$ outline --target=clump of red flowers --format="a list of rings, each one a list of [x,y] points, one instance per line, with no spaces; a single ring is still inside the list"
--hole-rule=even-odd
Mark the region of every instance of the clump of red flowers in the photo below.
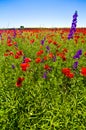
[[[45,70],[50,70],[50,66],[47,64],[45,64],[44,67]]]
[[[39,50],[36,54],[37,56],[41,56],[44,52],[43,50]]]
[[[16,85],[17,87],[21,87],[22,85],[22,83],[24,79],[23,77],[21,78],[20,76],[17,80]]]
[[[24,55],[22,50],[18,50],[20,51],[17,51],[14,57],[16,59],[17,59]]]
[[[37,63],[40,63],[41,62],[41,58],[39,57],[35,59],[36,64]]]
[[[30,44],[33,44],[35,40],[33,39],[31,39],[30,42]]]
[[[80,73],[82,76],[86,76],[86,67],[82,67],[80,71]]]
[[[62,72],[65,76],[69,78],[73,78],[74,76],[75,75],[71,72],[70,68],[64,68],[63,67]]]
[[[21,63],[20,66],[22,70],[22,71],[26,71],[30,66],[30,64],[26,63]]]
[[[4,56],[13,56],[15,54],[11,51],[9,50],[5,50],[7,51],[4,53]]]
[[[32,62],[31,61],[31,59],[26,57],[24,59],[24,63]]]

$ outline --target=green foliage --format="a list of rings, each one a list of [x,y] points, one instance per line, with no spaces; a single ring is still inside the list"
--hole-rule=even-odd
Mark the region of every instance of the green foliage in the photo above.
[[[86,44],[82,44],[80,40],[78,44],[75,44],[73,39],[69,41],[67,39],[64,43],[64,39],[60,39],[60,33],[58,32],[54,33],[54,37],[52,39],[55,41],[57,41],[57,45],[51,44],[48,43],[48,39],[46,39],[42,49],[44,50],[44,53],[40,56],[42,60],[45,55],[48,56],[48,53],[46,53],[46,47],[48,44],[50,48],[50,52],[52,52],[55,56],[57,47],[58,49],[58,53],[62,52],[63,47],[68,49],[68,53],[66,53],[67,60],[65,61],[62,60],[61,57],[57,56],[56,62],[52,62],[52,61],[53,60],[49,58],[46,62],[35,64],[35,60],[37,57],[36,53],[40,50],[40,40],[42,40],[46,33],[46,37],[49,35],[53,34],[53,32],[35,33],[25,33],[23,32],[21,37],[17,37],[17,35],[15,39],[12,39],[12,42],[17,42],[18,46],[18,50],[23,50],[24,55],[27,57],[31,58],[30,68],[27,69],[27,71],[23,72],[20,67],[20,63],[21,64],[23,60],[23,56],[22,56],[18,59],[16,59],[12,56],[4,56],[4,52],[5,53],[7,49],[11,51],[12,51],[15,55],[17,50],[16,50],[14,46],[7,46],[6,39],[2,40],[1,39],[0,46],[0,130],[85,130],[86,128],[86,77],[81,76],[79,72],[79,71],[82,66],[86,66],[85,62],[86,58],[84,55]],[[72,68],[72,66],[75,60],[73,57],[76,52],[79,49],[83,49],[83,54],[79,60],[78,59],[79,65],[75,72]],[[69,78],[62,74],[61,70],[66,67],[71,68],[71,71],[75,73],[74,78],[69,79]],[[45,79],[42,78],[43,72],[45,72],[44,67],[45,64],[48,64],[52,69],[52,70],[48,72],[48,77]],[[22,84],[22,85],[19,89],[16,85],[16,84],[18,77],[24,77],[25,79]],[[30,42],[31,38],[32,39],[36,40],[31,44]],[[12,69],[12,68],[12,64],[14,64],[16,68]],[[58,48],[58,46],[60,43],[62,47]],[[5,34],[3,34],[3,38],[6,38]],[[38,39],[36,38],[36,34],[38,34]],[[29,36],[29,39],[26,37]]]

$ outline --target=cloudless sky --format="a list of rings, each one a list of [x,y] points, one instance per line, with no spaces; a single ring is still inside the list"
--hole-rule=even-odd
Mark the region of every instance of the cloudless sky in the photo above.
[[[20,27],[20,26],[29,27],[69,27],[71,26],[72,18],[72,17],[76,9],[78,12],[77,28],[78,27],[86,27],[86,0],[0,0],[0,28]]]

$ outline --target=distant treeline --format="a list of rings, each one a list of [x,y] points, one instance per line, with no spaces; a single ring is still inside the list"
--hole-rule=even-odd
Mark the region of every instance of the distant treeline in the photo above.
[[[22,29],[27,30],[37,30],[41,29],[46,30],[44,29],[48,30],[52,30],[51,29],[53,30],[64,29],[71,29],[69,27],[57,28],[45,28],[41,27],[39,28],[0,28],[0,30],[14,30],[14,29],[18,30]],[[86,27],[79,27],[76,29],[86,29]]]

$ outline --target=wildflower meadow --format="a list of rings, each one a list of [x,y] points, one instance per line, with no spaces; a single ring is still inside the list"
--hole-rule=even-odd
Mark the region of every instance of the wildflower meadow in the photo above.
[[[50,29],[46,28],[32,29],[0,29],[0,130],[86,130],[86,61],[86,28],[76,28],[77,19],[78,15],[77,10],[73,16],[73,19],[71,28],[58,28]]]

